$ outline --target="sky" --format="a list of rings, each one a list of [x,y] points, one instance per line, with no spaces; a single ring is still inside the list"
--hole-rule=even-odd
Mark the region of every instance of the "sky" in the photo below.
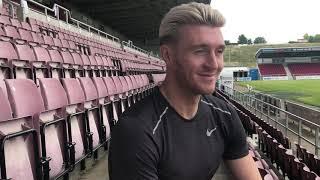
[[[226,19],[226,25],[222,29],[225,40],[229,40],[232,42],[237,42],[239,34],[243,34],[248,38],[253,39],[258,36],[263,36],[267,40],[268,44],[272,44],[287,43],[291,40],[301,39],[306,32],[310,35],[320,34],[320,0],[211,0],[211,6],[216,9],[217,9],[223,14]]]

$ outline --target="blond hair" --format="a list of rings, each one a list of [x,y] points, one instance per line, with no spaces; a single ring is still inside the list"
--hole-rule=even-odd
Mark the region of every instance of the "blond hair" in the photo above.
[[[159,33],[160,45],[170,42],[176,38],[178,29],[184,25],[207,25],[215,27],[220,27],[224,26],[225,22],[225,18],[223,16],[218,10],[214,9],[209,5],[201,3],[191,2],[193,3],[184,4],[171,8],[169,12],[164,16],[161,22],[159,29]]]

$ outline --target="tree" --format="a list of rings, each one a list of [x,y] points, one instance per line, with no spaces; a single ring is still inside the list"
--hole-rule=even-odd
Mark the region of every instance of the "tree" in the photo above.
[[[252,39],[248,39],[247,44],[249,45],[253,44],[252,41]]]
[[[314,37],[314,42],[320,42],[320,34],[316,34]]]
[[[238,38],[238,44],[248,44],[248,40],[244,34],[241,34]]]
[[[303,37],[305,40],[309,40],[309,36],[307,32],[306,35],[305,33]]]
[[[312,43],[313,41],[314,43],[314,37],[313,36],[309,36],[308,38],[308,42]]]
[[[254,44],[263,44],[267,43],[267,42],[264,37],[256,37],[254,41]]]
[[[225,45],[230,45],[230,41],[228,40],[223,41],[225,42]]]

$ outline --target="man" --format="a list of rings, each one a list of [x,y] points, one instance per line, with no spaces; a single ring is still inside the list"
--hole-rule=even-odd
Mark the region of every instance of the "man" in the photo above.
[[[225,23],[224,17],[216,10],[207,5],[199,3],[189,3],[172,8],[162,20],[159,31],[161,55],[167,66],[166,77],[162,85],[151,95],[124,112],[111,134],[111,141],[109,159],[110,180],[207,180],[212,178],[223,159],[227,164],[235,178],[241,180],[260,180],[261,178],[253,160],[248,154],[248,149],[244,130],[235,110],[225,102],[211,95],[214,91],[217,78],[223,67],[224,40],[220,29]]]

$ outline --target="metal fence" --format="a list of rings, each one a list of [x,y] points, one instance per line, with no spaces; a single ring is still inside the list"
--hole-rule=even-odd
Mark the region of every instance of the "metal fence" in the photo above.
[[[289,138],[291,142],[296,142],[300,145],[306,147],[308,151],[317,155],[319,154],[319,133],[320,125],[312,122],[302,117],[296,115],[285,110],[256,98],[254,94],[241,92],[226,86],[225,85],[224,91],[230,98],[236,101],[248,109],[262,119],[281,131]]]

